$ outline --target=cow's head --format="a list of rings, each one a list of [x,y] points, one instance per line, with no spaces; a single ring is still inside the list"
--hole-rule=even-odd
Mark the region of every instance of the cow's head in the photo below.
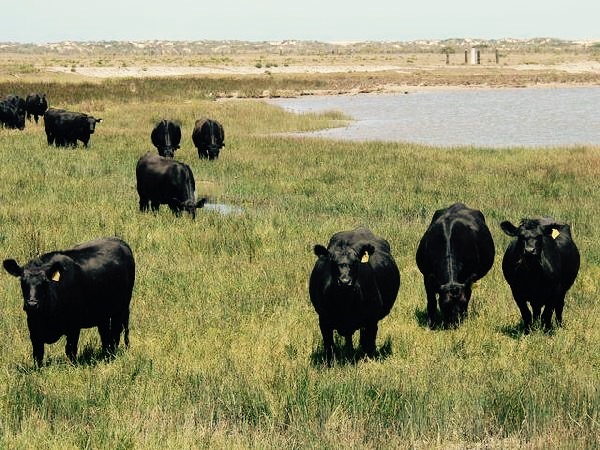
[[[207,200],[207,198],[202,198],[196,201],[194,200],[190,200],[182,201],[174,198],[172,201],[176,206],[179,211],[184,211],[188,213],[192,216],[192,219],[195,219],[196,213],[196,209],[202,208]]]
[[[26,265],[22,267],[13,259],[7,259],[3,261],[4,268],[9,274],[20,278],[22,291],[24,302],[23,308],[28,314],[41,314],[51,312],[57,308],[61,291],[63,291],[63,287],[74,275],[75,269],[72,260],[66,256],[57,254],[52,257],[50,261],[44,262],[37,260],[32,260]]]
[[[90,134],[93,134],[95,130],[96,123],[98,123],[102,122],[102,120],[104,119],[100,118],[97,119],[91,116],[87,116],[86,118],[88,125]]]
[[[210,160],[215,159],[217,159],[219,155],[221,147],[216,143],[208,145],[208,155]]]
[[[472,291],[472,283],[470,279],[465,283],[459,283],[454,281],[440,286],[438,290],[439,306],[445,322],[451,324],[457,323],[466,318],[468,310],[468,306]]]
[[[556,223],[541,223],[540,220],[532,219],[523,219],[518,227],[514,225],[509,221],[503,221],[500,225],[505,234],[516,238],[516,250],[520,257],[521,261],[526,263],[529,262],[539,261],[542,255],[542,250],[545,238],[555,239],[560,235],[560,231],[564,225]]]
[[[315,255],[328,261],[333,279],[337,286],[347,288],[351,288],[357,286],[360,265],[368,263],[370,256],[374,253],[375,249],[371,243],[365,242],[361,242],[351,246],[334,246],[330,249],[318,244],[314,246],[314,251]]]

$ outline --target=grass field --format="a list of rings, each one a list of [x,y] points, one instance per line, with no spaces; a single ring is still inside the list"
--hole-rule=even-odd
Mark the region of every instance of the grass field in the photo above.
[[[36,255],[102,236],[119,235],[131,245],[137,261],[137,277],[131,309],[131,347],[111,361],[99,360],[100,341],[96,329],[81,332],[78,364],[70,364],[64,354],[64,339],[46,348],[45,366],[34,369],[18,280],[3,272],[0,311],[0,448],[596,448],[600,443],[600,331],[597,301],[600,288],[600,220],[600,147],[489,150],[477,148],[439,149],[403,143],[356,143],[282,137],[281,132],[311,130],[342,123],[346,119],[338,113],[295,116],[256,100],[209,101],[212,86],[184,79],[71,84],[52,82],[45,85],[52,104],[104,118],[92,137],[89,150],[48,148],[42,126],[29,124],[23,132],[0,129],[0,249],[2,258],[15,257],[21,264]],[[315,243],[326,244],[333,232],[364,225],[390,241],[403,281],[392,313],[380,323],[378,339],[380,358],[324,367],[321,338],[307,290]],[[435,210],[459,200],[484,212],[495,240],[497,257],[493,268],[474,291],[468,320],[456,329],[431,331],[425,324],[425,292],[414,259],[416,247]],[[544,214],[569,222],[582,256],[581,273],[566,299],[564,327],[548,334],[538,329],[526,337],[520,328],[520,315],[501,273],[500,261],[509,239],[500,230],[499,221]],[[166,207],[156,215],[139,213],[134,171],[137,158],[151,148],[149,136],[154,121],[165,116],[182,120],[184,139],[176,157],[192,166],[199,195],[208,194],[217,202],[244,208],[244,214],[225,215],[201,210],[194,222],[188,217],[175,218]],[[193,121],[200,116],[214,117],[225,126],[226,146],[217,162],[199,161],[190,139]],[[0,92],[38,90],[39,85],[4,83]]]

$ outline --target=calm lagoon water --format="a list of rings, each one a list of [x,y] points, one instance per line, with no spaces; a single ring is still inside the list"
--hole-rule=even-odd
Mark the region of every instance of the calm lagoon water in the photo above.
[[[493,147],[541,147],[587,145],[600,145],[600,87],[559,87],[555,88],[522,88],[427,90],[401,94],[370,94],[327,96],[309,96],[287,99],[273,99],[268,102],[297,113],[318,112],[337,110],[351,116],[354,120],[349,126],[309,133],[303,135],[355,140],[406,141],[446,147],[459,146]]]

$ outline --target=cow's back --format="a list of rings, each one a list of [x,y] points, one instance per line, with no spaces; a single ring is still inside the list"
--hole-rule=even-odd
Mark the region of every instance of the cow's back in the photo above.
[[[485,221],[483,214],[478,210],[466,207],[463,203],[456,203],[447,208],[438,210],[434,214],[430,224],[419,244],[416,257],[417,266],[424,275],[434,273],[440,280],[446,278],[447,258],[450,256],[461,263],[461,272],[459,278],[467,277],[474,273],[478,275],[473,281],[483,277],[492,268],[495,252],[493,239]],[[465,282],[464,278],[458,281]]]
[[[159,201],[162,203],[167,203],[174,198],[182,200],[186,200],[193,197],[195,188],[195,182],[190,168],[185,164],[175,160],[157,155],[149,152],[140,158],[136,167],[137,189],[139,194],[144,197]]]
[[[135,279],[135,263],[132,251],[128,244],[119,238],[103,238],[84,243],[62,253],[71,258],[80,266],[90,284],[98,288],[103,287],[102,292],[106,289],[113,291],[116,287],[131,292]]]

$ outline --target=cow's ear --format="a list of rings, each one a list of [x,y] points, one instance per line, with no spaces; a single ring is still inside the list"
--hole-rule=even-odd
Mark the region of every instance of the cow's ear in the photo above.
[[[23,267],[19,266],[15,259],[5,259],[3,262],[3,266],[6,271],[10,274],[16,277],[21,277],[23,273]]]
[[[543,229],[543,233],[548,236],[552,237],[552,239],[556,239],[561,233],[565,232],[570,235],[568,225],[564,224],[552,223],[554,224],[549,224],[544,226]]]
[[[322,245],[318,244],[317,243],[314,247],[314,252],[316,256],[321,257],[327,257],[329,254],[327,248]]]
[[[370,256],[375,252],[375,248],[374,247],[371,243],[361,243],[356,247],[358,255],[361,259],[361,263],[367,263],[369,260],[369,256]]]
[[[64,272],[64,266],[58,262],[55,262],[55,263],[51,265],[49,270],[45,273],[48,279],[53,281],[54,282],[60,282],[60,280]]]
[[[518,228],[509,221],[504,221],[502,222],[501,222],[500,226],[504,233],[512,237],[516,236],[517,234]]]
[[[98,118],[97,120],[96,118],[96,123],[100,123],[104,120],[102,118]]]

